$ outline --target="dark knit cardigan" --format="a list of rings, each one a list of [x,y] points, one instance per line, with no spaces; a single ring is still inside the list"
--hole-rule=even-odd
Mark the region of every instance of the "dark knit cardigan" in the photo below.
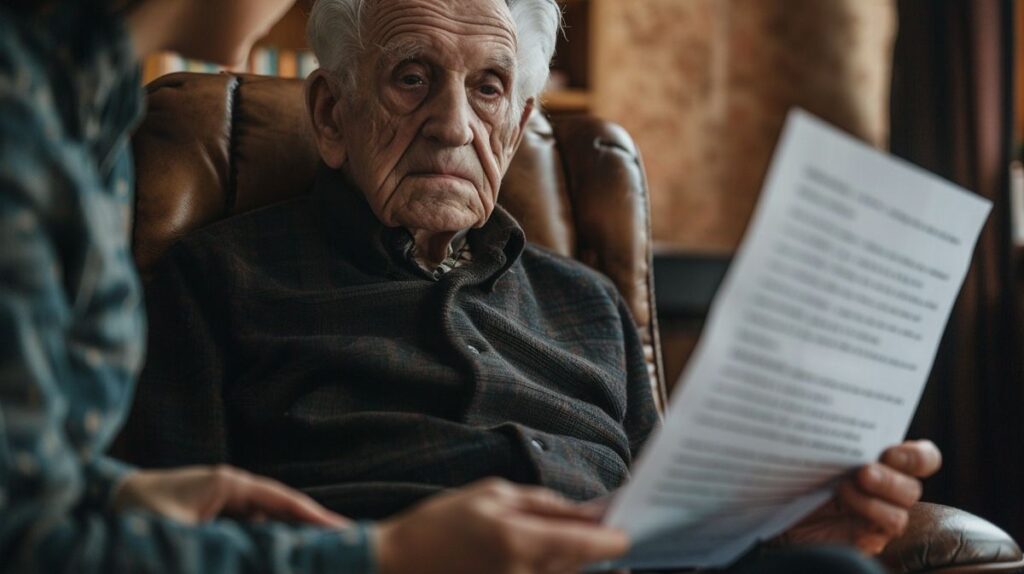
[[[149,356],[125,436],[129,459],[148,466],[227,462],[300,488],[335,510],[359,519],[385,516],[439,490],[491,475],[548,486],[578,500],[606,494],[626,481],[630,464],[657,421],[639,336],[625,304],[609,280],[581,264],[526,243],[522,228],[499,206],[484,226],[467,234],[473,261],[435,278],[410,261],[411,236],[404,230],[383,228],[359,193],[351,190],[337,173],[322,167],[312,194],[233,218],[193,234],[174,247],[159,266],[147,290],[151,334]]]

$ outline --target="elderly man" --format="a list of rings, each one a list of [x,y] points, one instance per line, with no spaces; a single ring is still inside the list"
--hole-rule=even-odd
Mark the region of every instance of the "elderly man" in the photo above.
[[[496,203],[498,191],[545,80],[560,20],[554,0],[319,0],[310,16],[309,37],[323,68],[308,80],[307,105],[323,163],[311,194],[206,228],[178,244],[159,267],[148,294],[152,330],[150,360],[143,377],[129,433],[149,440],[135,458],[153,465],[228,462],[297,486],[335,511],[359,518],[384,518],[438,492],[489,476],[549,487],[579,501],[610,493],[626,481],[631,463],[657,423],[638,334],[625,304],[608,280],[582,265],[531,245],[514,219]],[[908,508],[921,496],[919,478],[937,470],[939,453],[927,442],[891,448],[881,463],[865,467],[842,486],[836,500],[783,537],[793,541],[848,543],[874,553],[904,528]]]

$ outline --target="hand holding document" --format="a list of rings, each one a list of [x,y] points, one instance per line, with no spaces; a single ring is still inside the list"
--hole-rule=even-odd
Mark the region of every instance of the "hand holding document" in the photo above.
[[[729,564],[757,542],[780,534],[830,498],[837,482],[850,470],[876,459],[884,448],[902,441],[931,368],[938,344],[969,264],[975,242],[990,209],[990,203],[930,174],[876,151],[801,111],[791,113],[749,230],[716,298],[699,345],[684,374],[663,425],[640,457],[633,477],[612,502],[605,523],[628,531],[634,542],[629,555],[614,567],[649,568],[712,567]]]

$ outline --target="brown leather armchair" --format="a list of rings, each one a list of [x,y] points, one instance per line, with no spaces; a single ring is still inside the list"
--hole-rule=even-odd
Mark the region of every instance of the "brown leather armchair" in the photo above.
[[[311,186],[318,156],[309,131],[300,81],[249,76],[177,74],[161,78],[148,87],[148,114],[134,138],[138,180],[133,232],[134,256],[144,278],[164,251],[184,234],[230,216],[303,193]],[[621,128],[585,115],[549,122],[537,113],[530,122],[524,142],[504,182],[499,201],[520,221],[531,241],[580,260],[611,277],[629,304],[644,339],[652,385],[661,406],[666,400],[653,293],[648,199],[643,168],[633,142]],[[1024,567],[1021,550],[1004,532],[984,520],[955,509],[923,503],[915,507],[907,534],[890,545],[882,559],[895,572],[936,572],[963,574],[1021,571]]]

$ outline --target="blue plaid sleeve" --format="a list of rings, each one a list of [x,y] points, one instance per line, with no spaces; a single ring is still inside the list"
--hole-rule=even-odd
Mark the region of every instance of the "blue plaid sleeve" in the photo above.
[[[359,574],[373,572],[371,526],[361,525],[341,531],[274,523],[248,524],[220,519],[194,528],[147,512],[112,513],[108,503],[115,486],[133,469],[103,455],[131,402],[133,379],[141,363],[144,327],[140,293],[127,242],[127,208],[132,203],[125,123],[110,128],[104,114],[92,114],[88,101],[100,101],[108,114],[131,116],[134,112],[117,101],[116,60],[127,54],[124,38],[107,46],[78,42],[71,58],[93,50],[94,65],[80,70],[95,77],[65,77],[79,72],[73,66],[53,74],[54,64],[40,54],[42,41],[22,41],[28,33],[10,20],[0,6],[0,570],[20,572],[335,572]],[[101,23],[77,22],[74,29],[104,32]],[[82,7],[90,0],[74,1],[66,5]],[[55,87],[54,76],[69,80]],[[137,81],[129,75],[123,87]]]

